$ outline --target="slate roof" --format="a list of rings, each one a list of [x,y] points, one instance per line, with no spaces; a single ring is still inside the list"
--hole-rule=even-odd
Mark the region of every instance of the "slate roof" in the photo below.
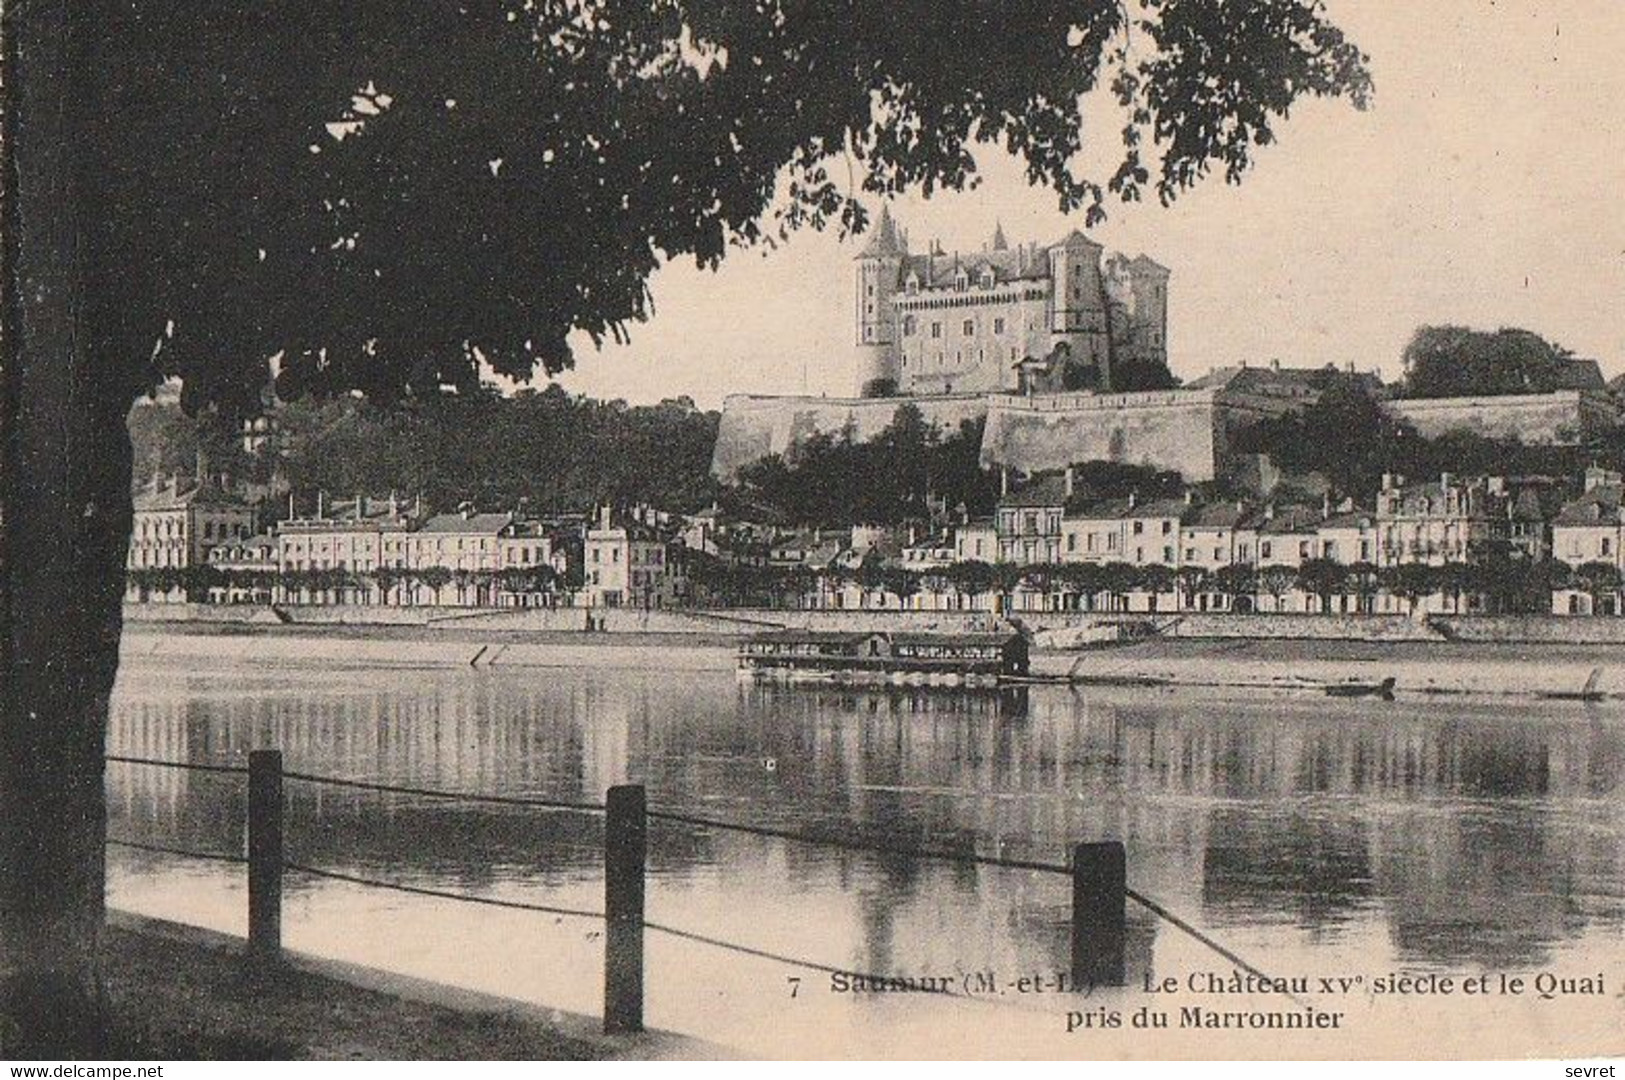
[[[459,513],[437,514],[424,522],[418,531],[423,533],[496,535],[511,523],[511,517],[506,513],[479,513],[466,517]]]
[[[1625,493],[1625,485],[1601,485],[1564,505],[1552,524],[1559,526],[1613,525],[1621,522],[1621,503]]]
[[[190,506],[230,508],[247,508],[245,503],[211,484],[195,485],[185,490],[177,490],[173,484],[153,488],[149,487],[135,494],[133,498],[133,506],[136,511],[159,511],[183,509]]]

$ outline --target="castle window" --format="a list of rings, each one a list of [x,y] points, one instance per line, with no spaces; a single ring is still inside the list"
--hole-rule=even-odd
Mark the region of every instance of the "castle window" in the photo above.
[[[940,339],[942,336],[942,325],[940,321],[933,321],[931,325],[931,337],[934,339]]]
[[[994,318],[993,329],[994,334],[1003,334],[1005,331],[1005,320],[1001,317]]]
[[[965,319],[962,325],[962,333],[966,336],[972,336],[975,332],[975,324],[973,319]]]
[[[917,325],[915,317],[911,315],[904,317],[903,324],[903,333],[906,335],[912,335],[916,333]]]

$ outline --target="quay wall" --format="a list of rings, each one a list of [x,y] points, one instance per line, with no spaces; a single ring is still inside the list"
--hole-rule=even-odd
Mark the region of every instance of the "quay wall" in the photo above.
[[[1570,644],[1625,644],[1625,617],[1584,617],[1549,615],[1503,615],[1489,616],[1435,617],[1431,621],[1445,637],[1457,641]]]

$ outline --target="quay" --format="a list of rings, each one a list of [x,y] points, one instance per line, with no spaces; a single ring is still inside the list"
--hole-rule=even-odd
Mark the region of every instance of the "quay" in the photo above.
[[[1032,648],[1028,672],[1037,681],[1123,687],[1221,687],[1247,691],[1323,693],[1328,684],[1395,679],[1395,695],[1477,695],[1548,700],[1554,706],[1581,707],[1580,692],[1590,688],[1592,702],[1625,698],[1625,669],[1618,645],[1604,642],[1531,642],[1471,640],[1231,639],[1155,637],[1112,648],[1080,651]],[[214,623],[131,623],[121,643],[122,662],[134,665],[200,661],[285,667],[309,665],[401,669],[461,668],[493,672],[535,669],[646,667],[675,672],[733,672],[744,632],[549,633],[458,623],[447,626],[333,625],[249,626]]]

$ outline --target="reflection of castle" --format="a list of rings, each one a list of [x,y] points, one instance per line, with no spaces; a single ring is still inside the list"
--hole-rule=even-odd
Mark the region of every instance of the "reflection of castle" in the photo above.
[[[856,339],[860,352],[861,393],[945,394],[975,392],[1158,388],[1168,385],[1166,339],[1168,270],[1147,257],[1103,256],[1103,248],[1077,230],[1045,249],[1035,243],[1009,247],[1000,228],[987,249],[975,254],[910,253],[907,239],[884,208],[873,236],[857,260]]]

